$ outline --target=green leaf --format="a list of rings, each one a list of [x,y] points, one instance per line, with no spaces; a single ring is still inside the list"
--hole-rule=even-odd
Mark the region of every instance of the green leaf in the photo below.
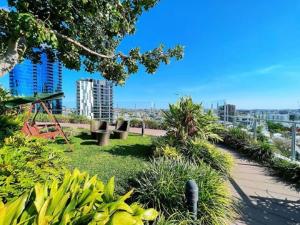
[[[112,216],[111,220],[110,220],[108,225],[135,225],[136,223],[136,219],[130,214],[126,212],[117,212]]]
[[[114,191],[115,179],[113,176],[108,182],[104,189],[104,198],[106,202],[108,202],[113,201],[114,197]]]
[[[152,221],[156,219],[158,215],[158,213],[155,209],[151,208],[150,209],[146,209],[142,215],[142,218],[143,220]]]

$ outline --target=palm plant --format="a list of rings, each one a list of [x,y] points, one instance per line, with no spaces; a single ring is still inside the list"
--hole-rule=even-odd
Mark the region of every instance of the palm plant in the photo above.
[[[201,104],[196,104],[193,102],[191,97],[183,97],[177,103],[169,105],[169,110],[164,112],[164,124],[167,129],[168,136],[171,136],[180,141],[184,142],[188,139],[197,137],[203,139],[218,140],[221,138],[214,132],[221,127],[216,123],[217,119],[211,111],[205,113],[203,108]]]

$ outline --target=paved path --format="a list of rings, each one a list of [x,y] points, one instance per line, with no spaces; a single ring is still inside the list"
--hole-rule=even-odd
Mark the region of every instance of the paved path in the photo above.
[[[80,128],[85,129],[89,129],[90,127],[90,125],[88,124],[83,124],[65,123],[61,123],[59,124],[63,127]],[[163,130],[145,129],[145,133],[146,135],[155,136],[162,136],[166,134],[166,132],[167,131]],[[141,128],[138,128],[130,127],[130,130],[128,130],[132,133],[136,133],[141,134]],[[114,128],[114,126],[110,126],[110,128],[108,129],[113,130]],[[39,122],[36,123],[39,124]],[[45,124],[44,122],[43,124]]]
[[[234,196],[240,203],[238,207],[240,211],[241,215],[240,219],[233,224],[238,225],[300,225],[300,193],[292,189],[288,186],[269,175],[265,168],[258,164],[247,160],[237,153],[223,148],[222,150],[229,152],[235,157],[235,166],[233,170],[232,177],[230,180],[232,192]]]
[[[233,225],[300,225],[300,193],[294,190],[290,189],[290,187],[269,175],[265,168],[258,164],[249,161],[236,152],[220,147],[222,151],[230,152],[235,159],[235,166],[233,170],[232,177],[230,180],[230,184],[234,198],[239,202],[238,208],[240,212],[241,216]],[[160,136],[165,135],[165,131],[161,130],[157,130],[145,129],[145,134],[155,136]],[[84,124],[80,124],[60,123],[64,127],[84,128],[88,129],[90,125]],[[130,128],[130,132],[137,133],[141,133],[141,128]]]

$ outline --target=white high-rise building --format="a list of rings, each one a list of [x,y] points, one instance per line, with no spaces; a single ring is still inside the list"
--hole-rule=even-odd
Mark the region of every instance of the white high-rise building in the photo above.
[[[113,121],[113,83],[105,80],[85,79],[81,79],[77,81],[77,111],[79,115],[83,115],[91,119],[97,119],[104,120],[109,122]]]

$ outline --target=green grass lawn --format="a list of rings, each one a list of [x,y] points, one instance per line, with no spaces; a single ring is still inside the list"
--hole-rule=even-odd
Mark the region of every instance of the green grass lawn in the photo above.
[[[117,191],[119,192],[123,192],[128,189],[128,181],[136,176],[136,174],[143,170],[148,162],[151,151],[151,137],[147,136],[142,137],[142,136],[134,134],[130,134],[127,140],[110,139],[110,145],[103,147],[97,145],[95,139],[94,141],[86,131],[76,136],[71,137],[71,142],[73,146],[73,152],[67,152],[65,153],[68,160],[68,164],[71,169],[77,168],[83,171],[85,171],[92,175],[96,175],[105,182],[113,176],[115,176]],[[66,148],[68,145],[54,144],[55,145]]]

